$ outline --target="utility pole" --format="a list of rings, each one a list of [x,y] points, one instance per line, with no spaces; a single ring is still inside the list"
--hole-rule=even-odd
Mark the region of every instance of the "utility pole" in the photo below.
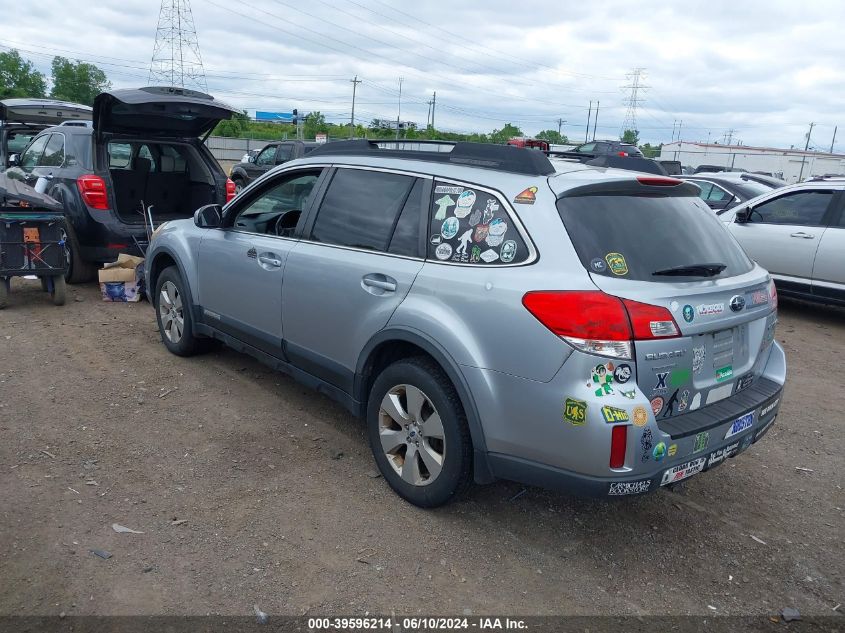
[[[803,173],[805,165],[806,159],[806,154],[808,150],[813,127],[816,125],[812,121],[809,125],[809,130],[806,136],[806,141],[805,145],[804,154],[802,158],[801,168],[799,174],[798,182],[802,182]]]
[[[733,138],[733,135],[738,131],[734,129],[730,129],[726,132],[725,137],[725,141],[726,145],[730,146]]]
[[[592,112],[592,101],[590,101],[590,103],[588,111],[588,117],[587,124],[585,132],[585,143],[588,141],[590,124],[591,120]]]
[[[397,141],[399,138],[399,131],[401,112],[401,102],[402,86],[403,78],[399,76],[399,90],[398,105],[397,118],[396,137]]]
[[[594,124],[593,131],[592,140],[595,141],[596,135],[596,131],[598,115],[599,111],[600,101],[597,101],[597,105],[594,118]]]
[[[434,90],[432,99],[431,116],[431,126],[434,130],[435,120],[436,98],[436,90],[435,92]]]
[[[557,122],[558,122],[558,133],[560,137],[561,135],[562,125],[567,122],[561,118],[559,118]]]
[[[354,79],[350,80],[351,83],[353,83],[353,87],[352,106],[351,115],[350,138],[353,138],[354,134],[355,124],[355,104],[357,85],[363,81],[357,79],[357,75],[355,75]]]
[[[194,22],[189,0],[161,0],[161,4],[152,59],[149,70],[148,81],[151,85],[166,85],[192,88],[207,92],[207,85]]]
[[[681,130],[683,122],[682,120],[679,121],[678,130],[678,141],[682,143],[681,136]]]
[[[640,94],[649,88],[640,82],[645,78],[645,68],[639,67],[631,70],[625,77],[631,82],[622,88],[630,89],[630,95],[627,100],[627,109],[620,136],[627,130],[637,130],[637,123],[636,118],[637,110],[644,101],[641,97]]]
[[[838,128],[838,126],[835,126],[833,136],[830,147],[830,152],[832,155],[833,151],[834,145]]]
[[[675,131],[677,123],[677,120],[673,120],[673,126],[671,140],[673,143],[675,139]]]

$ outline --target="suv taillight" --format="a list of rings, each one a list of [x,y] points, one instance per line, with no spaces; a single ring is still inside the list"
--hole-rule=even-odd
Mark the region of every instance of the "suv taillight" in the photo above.
[[[234,182],[229,178],[227,178],[226,185],[226,203],[230,202],[236,195],[236,186]]]
[[[648,340],[679,337],[680,331],[670,312],[665,308],[616,297],[597,291],[532,291],[523,296],[523,304],[542,324],[576,348],[585,352],[623,359],[631,359],[633,355],[633,341],[638,340]]]
[[[108,210],[109,206],[106,185],[105,181],[102,177],[92,174],[81,175],[77,180],[77,185],[84,203],[89,207],[100,210]]]
[[[774,280],[770,280],[769,288],[770,302],[773,309],[777,309],[778,305],[778,299],[777,292]]]

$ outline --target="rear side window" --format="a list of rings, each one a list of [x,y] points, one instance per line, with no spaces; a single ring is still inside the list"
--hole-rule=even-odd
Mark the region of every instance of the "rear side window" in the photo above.
[[[63,165],[65,157],[64,144],[65,146],[65,138],[63,134],[55,133],[52,134],[38,163],[39,166],[50,166],[57,167]]]
[[[705,264],[723,264],[725,269],[709,278],[722,278],[747,273],[754,265],[730,236],[712,210],[697,197],[644,196],[628,195],[587,195],[561,198],[557,203],[558,210],[574,247],[584,267],[594,274],[633,280],[659,282],[673,282],[705,278],[700,274],[678,275],[654,275],[659,271]]]
[[[417,179],[398,218],[393,232],[388,251],[393,254],[415,257],[420,257],[420,228],[423,191],[423,180]]]
[[[334,175],[319,209],[311,234],[312,239],[319,242],[386,252],[399,214],[403,208],[414,184],[415,178],[401,174],[341,168]]]
[[[758,205],[754,206],[749,216],[749,222],[756,223],[817,226],[822,224],[824,216],[833,197],[833,191],[803,191],[785,195]]]
[[[528,259],[529,251],[512,219],[495,196],[479,189],[436,181],[431,206],[429,235],[428,258],[437,261],[482,265],[497,264],[518,264]]]

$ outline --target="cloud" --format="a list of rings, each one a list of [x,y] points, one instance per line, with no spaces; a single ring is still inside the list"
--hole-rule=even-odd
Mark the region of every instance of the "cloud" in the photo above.
[[[834,0],[809,3],[720,0],[678,3],[632,3],[620,0],[586,3],[552,3],[542,0],[475,0],[408,3],[397,0],[253,0],[193,0],[193,12],[210,92],[235,105],[249,110],[320,110],[337,122],[350,115],[353,75],[365,80],[357,89],[356,118],[396,117],[399,77],[403,77],[402,118],[425,124],[430,96],[437,90],[436,124],[447,129],[485,132],[511,121],[530,134],[557,126],[558,118],[565,119],[564,131],[576,140],[584,137],[589,101],[600,102],[597,136],[617,137],[626,113],[626,75],[633,66],[646,68],[637,120],[643,141],[668,141],[680,120],[685,140],[720,139],[729,128],[748,145],[799,145],[810,122],[815,122],[814,139],[830,138],[834,125],[845,124],[845,94],[836,87],[843,85],[841,26],[845,21],[845,3]],[[154,0],[111,0],[94,4],[81,0],[42,0],[14,5],[15,27],[0,35],[2,46],[15,46],[49,75],[49,61],[55,54],[92,61],[104,69],[117,87],[146,84],[160,4]]]

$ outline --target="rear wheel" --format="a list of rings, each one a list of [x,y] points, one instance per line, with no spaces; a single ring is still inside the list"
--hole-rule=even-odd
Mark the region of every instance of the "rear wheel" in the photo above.
[[[73,284],[87,282],[94,278],[96,271],[95,265],[81,259],[79,244],[73,227],[67,222],[60,230],[61,238],[65,243],[68,270],[65,276],[67,282]]]
[[[158,278],[153,298],[159,330],[164,344],[170,352],[182,356],[189,356],[206,351],[213,342],[211,339],[195,337],[194,333],[193,319],[185,285],[178,270],[174,265],[165,269]]]
[[[243,180],[239,178],[234,178],[233,181],[235,185],[235,193],[236,195],[240,193],[245,187],[246,186]]]
[[[464,411],[454,387],[436,363],[426,357],[415,357],[396,362],[385,369],[375,380],[369,396],[367,415],[368,436],[375,459],[384,478],[397,493],[412,504],[422,507],[436,507],[448,502],[467,487],[471,479],[471,441]]]
[[[0,277],[0,310],[6,307],[8,303],[9,283],[9,279],[7,278]]]
[[[66,281],[64,276],[59,275],[52,278],[53,284],[51,295],[54,305],[61,306],[66,303]]]

